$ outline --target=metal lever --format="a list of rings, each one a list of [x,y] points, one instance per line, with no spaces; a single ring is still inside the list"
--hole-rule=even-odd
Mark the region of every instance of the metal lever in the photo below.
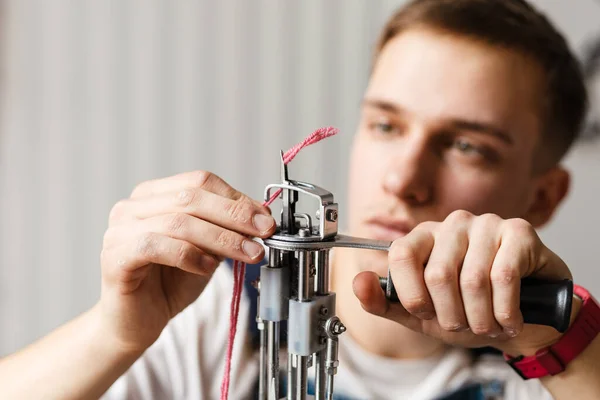
[[[570,321],[573,290],[573,283],[570,279],[556,282],[539,280],[532,278],[524,278],[521,282],[521,291],[520,308],[526,323],[551,326],[561,333],[568,328]],[[391,246],[391,242],[360,238],[339,234],[329,240],[323,241],[316,241],[294,242],[288,241],[285,237],[276,235],[264,242],[269,246],[287,251],[304,250],[329,249],[335,247],[345,247],[388,251]],[[388,278],[380,278],[380,283],[388,299],[393,302],[398,302],[396,291],[388,271]]]
[[[558,282],[540,280],[532,278],[525,278],[521,280],[521,286],[520,307],[525,323],[532,324],[546,325],[554,328],[561,333],[566,331],[570,322],[573,293],[573,281],[566,279]],[[394,303],[399,303],[397,292],[388,271],[388,278],[380,278],[380,284],[386,295],[389,300]]]

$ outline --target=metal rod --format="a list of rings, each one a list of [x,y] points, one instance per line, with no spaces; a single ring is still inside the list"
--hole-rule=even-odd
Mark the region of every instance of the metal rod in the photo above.
[[[293,354],[289,353],[288,356],[287,385],[287,400],[292,400],[293,398],[293,393],[295,393],[295,369],[293,365],[294,358]]]
[[[281,267],[281,250],[273,248],[269,248],[269,258],[268,262],[269,267],[274,268]]]
[[[258,328],[260,332],[260,344],[259,363],[260,367],[259,386],[259,400],[267,400],[267,376],[266,372],[267,340],[267,334],[265,330],[264,323],[261,319],[258,323]]]
[[[317,296],[322,295],[326,295],[329,291],[329,249],[324,250],[315,251],[315,265],[316,269],[315,282],[315,293]],[[316,353],[315,358],[315,396],[316,400],[325,400],[327,384],[326,363],[326,348]]]
[[[310,299],[310,259],[308,253],[305,251],[298,251],[298,301],[306,301]]]
[[[327,391],[326,400],[333,400],[333,391],[334,379],[333,375],[328,375],[327,378]]]
[[[290,190],[283,190],[282,212],[281,229],[283,233],[293,234],[295,233],[295,229],[294,225],[295,221],[293,216],[294,212],[292,204],[290,200],[290,196],[293,195]]]
[[[280,331],[280,322],[272,321],[268,321],[266,325],[267,331],[267,359],[268,365],[267,376],[267,380],[269,387],[269,400],[274,400],[278,400],[279,388],[279,369]],[[276,397],[273,399],[273,392]]]
[[[337,372],[337,368],[339,363],[338,358],[338,340],[337,336],[339,335],[338,330],[334,328],[329,328],[332,330],[328,332],[328,335],[326,353],[327,385],[327,400],[331,400],[333,396],[334,385],[334,376]],[[330,321],[333,319],[337,319],[337,317],[333,317]],[[337,321],[339,322],[339,318]]]
[[[315,362],[315,400],[325,400],[326,388],[326,367],[325,363],[326,355],[326,348],[316,353]]]
[[[260,339],[261,342],[260,355],[259,399],[277,399],[279,387],[279,351],[280,345],[279,341],[280,335],[279,329],[280,323],[277,321],[263,321],[259,322],[259,330],[262,324]],[[271,268],[277,268],[281,267],[281,251],[270,247],[269,252],[269,261],[268,266]],[[263,288],[263,290],[268,290],[268,288]]]
[[[307,367],[308,357],[306,356],[295,355],[297,362],[297,367],[296,371],[297,373],[296,392],[296,396],[294,400],[306,400],[307,390]]]
[[[315,293],[318,295],[326,295],[329,291],[329,250],[320,250],[315,252],[315,264],[316,268],[315,285]]]

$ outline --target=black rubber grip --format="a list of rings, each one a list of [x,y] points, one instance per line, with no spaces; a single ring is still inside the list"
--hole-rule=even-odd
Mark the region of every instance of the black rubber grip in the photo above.
[[[525,323],[530,324],[546,325],[554,328],[560,332],[565,332],[569,326],[571,314],[571,310],[573,295],[573,282],[567,279],[560,281],[548,281],[531,278],[525,278],[521,280],[521,290],[520,307]],[[388,278],[380,278],[380,284],[386,295],[386,298],[392,302],[399,302],[396,290],[388,272]]]

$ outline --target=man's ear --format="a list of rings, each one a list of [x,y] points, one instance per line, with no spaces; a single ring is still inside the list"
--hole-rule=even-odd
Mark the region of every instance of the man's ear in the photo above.
[[[569,191],[571,181],[569,172],[559,165],[557,165],[538,177],[532,194],[531,203],[523,218],[529,221],[534,227],[538,228],[546,224],[554,214],[558,207],[565,198]]]

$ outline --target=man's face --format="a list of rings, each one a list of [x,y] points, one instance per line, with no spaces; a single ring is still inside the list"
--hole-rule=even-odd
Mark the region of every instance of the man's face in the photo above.
[[[496,48],[465,38],[423,29],[404,32],[388,42],[378,58],[365,95],[361,118],[353,147],[350,164],[349,199],[349,226],[351,234],[364,237],[393,240],[405,234],[422,221],[441,221],[454,210],[461,209],[477,214],[494,213],[505,218],[523,216],[533,201],[533,158],[540,134],[540,117],[541,69],[527,58],[515,52]],[[370,264],[368,268],[384,273],[386,266],[381,254],[364,260]]]

